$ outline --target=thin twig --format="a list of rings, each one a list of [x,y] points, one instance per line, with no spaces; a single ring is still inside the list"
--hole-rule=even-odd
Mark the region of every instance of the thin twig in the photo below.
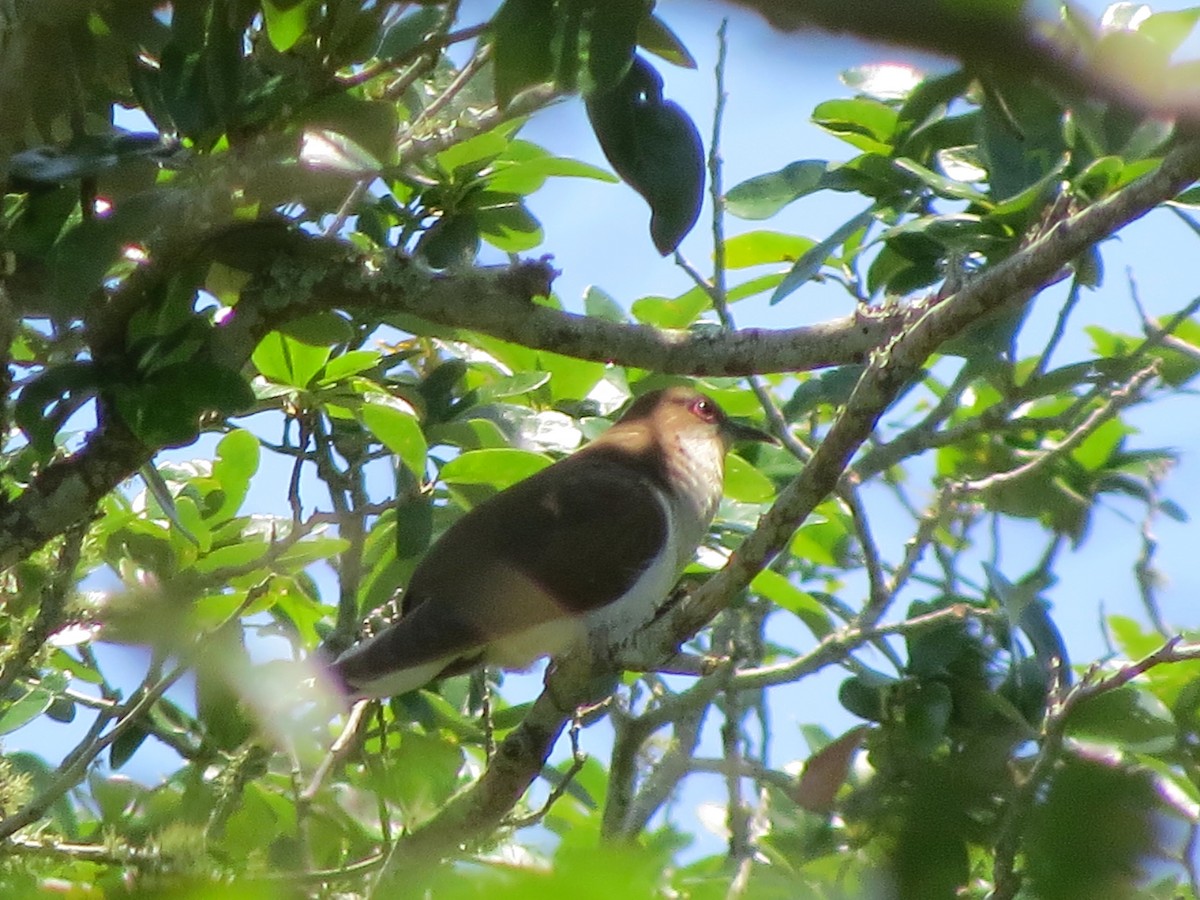
[[[993,889],[987,900],[1012,900],[1020,889],[1022,877],[1015,867],[1015,858],[1019,850],[1024,823],[1063,751],[1067,721],[1072,711],[1080,705],[1101,694],[1120,688],[1154,668],[1163,665],[1200,660],[1200,642],[1184,642],[1179,636],[1169,640],[1156,650],[1139,660],[1128,663],[1109,673],[1090,672],[1071,688],[1065,689],[1060,678],[1049,703],[1042,723],[1039,751],[1028,774],[1008,805],[996,843],[996,854],[993,865]]]
[[[64,536],[55,571],[42,591],[38,611],[31,625],[22,632],[12,652],[6,655],[0,670],[0,697],[6,696],[9,689],[53,632],[64,621],[68,599],[74,590],[76,574],[88,525],[80,522],[71,527]]]
[[[240,617],[248,606],[258,600],[269,587],[270,578],[249,591],[245,600],[216,627],[199,638],[180,662],[164,676],[161,672],[161,664],[154,659],[146,676],[127,702],[114,710],[101,710],[87,734],[63,760],[46,786],[31,800],[10,816],[0,821],[0,840],[5,840],[21,829],[41,818],[49,807],[85,777],[90,764],[122,735],[136,725],[166,691],[189,671],[191,660],[210,636],[217,634]],[[115,719],[115,724],[105,733],[104,728]]]
[[[1114,417],[1123,409],[1139,399],[1139,391],[1158,371],[1157,363],[1152,363],[1134,374],[1127,382],[1111,392],[1107,400],[1091,412],[1083,422],[1064,438],[1051,447],[1040,452],[1029,461],[1009,471],[996,473],[979,479],[960,482],[957,489],[960,494],[982,493],[1005,484],[1011,484],[1036,472],[1075,449],[1100,426]]]
[[[349,754],[362,727],[366,711],[372,702],[368,700],[360,700],[352,708],[346,724],[315,772],[308,786],[301,792],[299,799],[301,803],[308,804],[312,802],[332,768]]]
[[[502,826],[520,829],[540,823],[554,806],[568,791],[571,783],[587,762],[587,756],[579,747],[579,725],[577,720],[569,731],[572,753],[572,761],[567,771],[553,788],[545,801],[539,809],[523,817],[515,817],[505,820]]]
[[[354,72],[336,77],[340,88],[352,88],[366,83],[390,70],[396,70],[421,60],[435,51],[439,51],[455,44],[476,38],[485,32],[489,24],[485,22],[442,34],[432,34],[418,45],[403,54],[387,60],[376,59]]]

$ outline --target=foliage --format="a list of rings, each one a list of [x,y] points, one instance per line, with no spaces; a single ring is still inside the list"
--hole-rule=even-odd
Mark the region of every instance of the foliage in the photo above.
[[[679,256],[692,286],[675,297],[642,296],[626,308],[595,288],[584,298],[585,317],[563,314],[546,262],[479,267],[483,244],[510,255],[538,248],[544,233],[525,201],[550,178],[618,180],[520,137],[539,109],[576,93],[615,172],[651,209],[650,240],[671,254],[698,217],[706,179],[702,145],[690,115],[663,95],[668,66],[696,66],[649,0],[504,0],[482,23],[466,22],[458,3],[353,3],[309,0],[8,3],[0,13],[0,872],[5,897],[68,889],[87,896],[1196,897],[1195,829],[1200,810],[1200,637],[1161,620],[1152,524],[1187,519],[1163,490],[1174,456],[1135,431],[1129,412],[1187,391],[1200,368],[1200,300],[1157,319],[1143,316],[1143,334],[1074,325],[1088,292],[1105,278],[1101,240],[1163,203],[1199,231],[1189,212],[1200,174],[1191,110],[1175,123],[1091,73],[1118,69],[1137,85],[1194,81],[1194,65],[1174,59],[1197,11],[1156,14],[1118,3],[1099,27],[1072,12],[1055,22],[1026,22],[1019,4],[997,4],[987,13],[1041,65],[978,65],[953,37],[963,67],[928,77],[912,68],[879,64],[847,73],[848,92],[812,111],[812,123],[847,144],[836,160],[803,158],[723,191],[719,148],[710,147],[715,271],[707,277]],[[341,745],[342,712],[319,690],[319,659],[386,615],[421,554],[462,510],[596,436],[632,394],[691,375],[731,413],[764,421],[785,439],[729,458],[725,503],[686,584],[695,590],[634,647],[660,665],[677,645],[707,661],[692,678],[627,673],[611,700],[582,719],[610,718],[606,754],[547,756],[566,721],[553,698],[584,698],[567,661],[536,702],[494,672],[450,680],[372,709]],[[1108,619],[1108,659],[1068,660],[1053,600],[1064,552],[1110,553],[1090,537],[1104,504],[1117,500],[1142,526],[1132,560],[1147,620]],[[808,760],[781,758],[775,698],[822,670],[840,669],[838,701],[864,724],[842,735],[805,726]],[[738,332],[731,311],[743,299],[798,308],[815,278],[844,286],[846,318],[777,333]],[[808,235],[754,225],[801,198],[835,191],[855,212]],[[676,800],[719,775],[724,845],[717,852]],[[1001,564],[1003,536],[1014,521],[1038,536],[1039,560],[1025,570]],[[178,759],[161,783],[141,783],[139,753],[167,747]],[[1030,78],[1071,47],[1079,66],[1069,83]],[[71,746],[32,753],[27,736],[73,725]],[[1057,304],[1056,326],[1043,334],[1026,319],[1031,302]],[[1071,331],[1089,335],[1091,351],[1062,359]],[[979,5],[940,0],[959,20]]]

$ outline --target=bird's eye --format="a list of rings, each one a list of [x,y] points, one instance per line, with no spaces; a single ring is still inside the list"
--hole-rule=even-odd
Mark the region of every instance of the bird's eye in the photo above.
[[[712,422],[716,420],[718,416],[718,409],[715,403],[706,397],[700,397],[695,400],[692,405],[692,411],[702,420],[706,422]]]

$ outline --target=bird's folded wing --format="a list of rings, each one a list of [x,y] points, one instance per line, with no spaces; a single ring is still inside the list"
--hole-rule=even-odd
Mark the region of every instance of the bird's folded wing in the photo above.
[[[654,480],[608,460],[579,454],[554,467],[538,474],[490,499],[454,524],[430,550],[406,591],[404,617],[373,640],[351,649],[338,660],[339,672],[352,684],[374,676],[384,667],[407,668],[447,659],[451,670],[462,669],[452,661],[477,658],[483,646],[552,622],[583,616],[621,597],[664,549],[671,524],[661,490]]]

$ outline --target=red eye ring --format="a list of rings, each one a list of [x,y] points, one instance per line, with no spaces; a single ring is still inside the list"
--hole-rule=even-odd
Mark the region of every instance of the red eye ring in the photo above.
[[[699,397],[692,402],[691,407],[691,411],[699,418],[705,422],[710,423],[714,422],[718,419],[719,411],[715,403],[710,399],[706,397]]]

